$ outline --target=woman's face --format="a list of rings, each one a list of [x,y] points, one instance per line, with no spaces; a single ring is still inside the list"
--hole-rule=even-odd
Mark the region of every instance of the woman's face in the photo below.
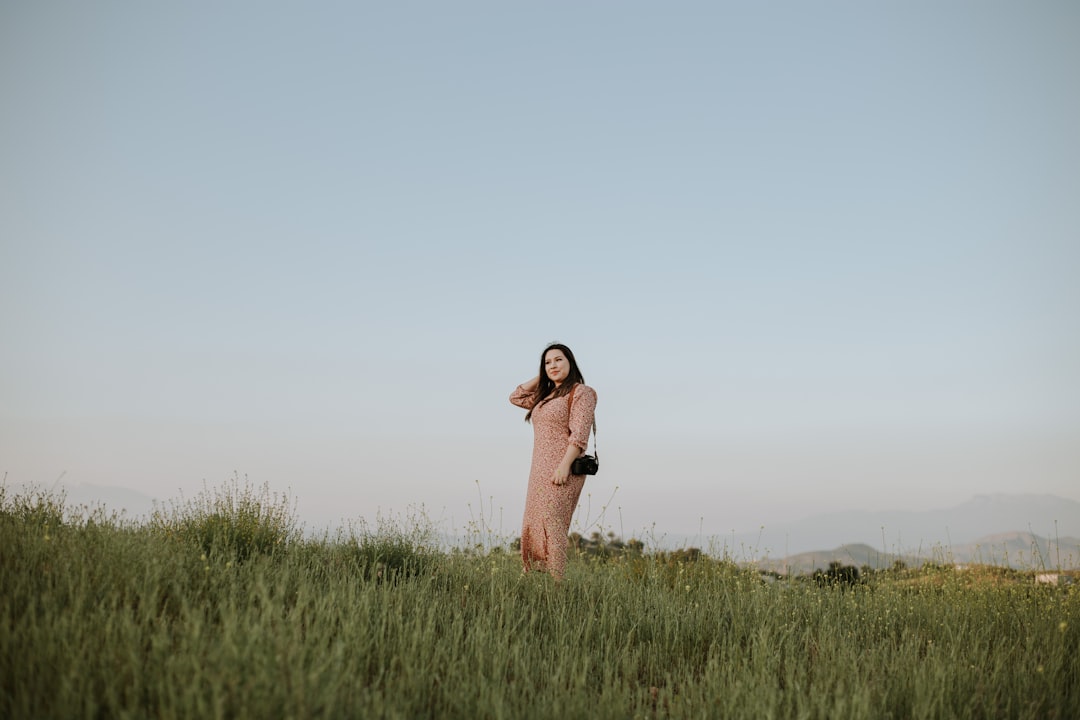
[[[547,376],[554,382],[556,386],[560,386],[570,372],[570,365],[569,361],[561,350],[555,349],[551,349],[545,353],[544,365]]]

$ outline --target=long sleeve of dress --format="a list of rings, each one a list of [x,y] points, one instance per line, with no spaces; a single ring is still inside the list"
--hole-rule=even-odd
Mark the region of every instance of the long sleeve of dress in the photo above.
[[[519,407],[526,409],[531,409],[535,404],[533,392],[524,390],[524,385],[519,385],[510,396],[510,402]]]
[[[596,392],[590,387],[581,384],[575,391],[569,417],[570,442],[580,448],[584,452],[587,448],[590,433],[593,427],[595,408],[598,400]]]

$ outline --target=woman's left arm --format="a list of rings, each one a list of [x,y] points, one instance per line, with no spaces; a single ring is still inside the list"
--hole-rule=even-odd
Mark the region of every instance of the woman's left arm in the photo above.
[[[593,389],[582,384],[575,391],[570,408],[569,427],[569,444],[563,459],[554,472],[553,481],[556,485],[563,485],[570,475],[570,469],[573,461],[584,453],[588,445],[589,435],[593,427],[595,409],[597,402],[597,394]]]
[[[562,485],[566,483],[570,475],[572,463],[582,454],[583,450],[574,443],[570,443],[567,448],[566,452],[563,459],[557,467],[553,475],[553,483],[556,485]]]

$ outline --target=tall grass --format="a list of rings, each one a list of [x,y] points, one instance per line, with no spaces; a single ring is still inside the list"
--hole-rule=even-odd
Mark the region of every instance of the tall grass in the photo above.
[[[304,538],[277,502],[230,506],[214,494],[140,524],[65,511],[62,500],[45,494],[12,496],[0,487],[0,716],[14,718],[90,717],[323,718],[567,718],[1072,718],[1080,716],[1080,595],[1073,588],[1037,587],[1025,576],[994,571],[961,573],[942,567],[880,575],[871,584],[845,589],[798,582],[767,583],[756,573],[723,560],[635,555],[573,561],[562,585],[536,574],[523,576],[511,552],[447,552],[434,549],[424,528],[362,527],[319,539]],[[229,527],[275,529],[270,543],[258,533],[221,531]]]
[[[282,548],[285,544],[298,538],[300,531],[296,519],[295,507],[290,505],[287,497],[272,493],[266,485],[256,487],[235,477],[218,491],[207,488],[193,499],[170,503],[167,507],[157,507],[150,517],[149,527],[157,533],[184,543],[197,545],[205,555],[223,556],[239,561],[246,560],[254,555],[269,555]]]

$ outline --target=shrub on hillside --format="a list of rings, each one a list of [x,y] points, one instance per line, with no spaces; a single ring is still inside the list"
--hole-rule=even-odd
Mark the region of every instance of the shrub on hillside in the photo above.
[[[860,577],[859,569],[851,565],[845,565],[838,561],[832,561],[829,565],[828,569],[824,571],[819,570],[815,571],[812,577],[817,584],[823,586],[834,586],[849,587],[857,585],[864,581]]]
[[[235,477],[223,487],[213,490],[206,488],[193,499],[170,503],[168,508],[156,507],[150,518],[150,526],[155,531],[197,546],[206,556],[225,555],[240,561],[256,555],[271,555],[299,536],[294,504],[290,504],[288,497],[271,492],[266,484],[254,488],[245,478],[243,483]]]
[[[350,527],[348,533],[336,543],[346,554],[350,563],[367,579],[384,580],[421,574],[434,566],[441,555],[437,546],[436,535],[432,522],[420,511],[406,520],[395,521],[385,517],[378,518],[375,529],[370,529],[362,519],[357,526]]]
[[[58,527],[64,524],[66,495],[62,490],[57,493],[38,488],[29,488],[21,492],[10,494],[6,485],[0,485],[0,518],[6,523],[15,523],[22,527],[33,527],[45,529]]]

